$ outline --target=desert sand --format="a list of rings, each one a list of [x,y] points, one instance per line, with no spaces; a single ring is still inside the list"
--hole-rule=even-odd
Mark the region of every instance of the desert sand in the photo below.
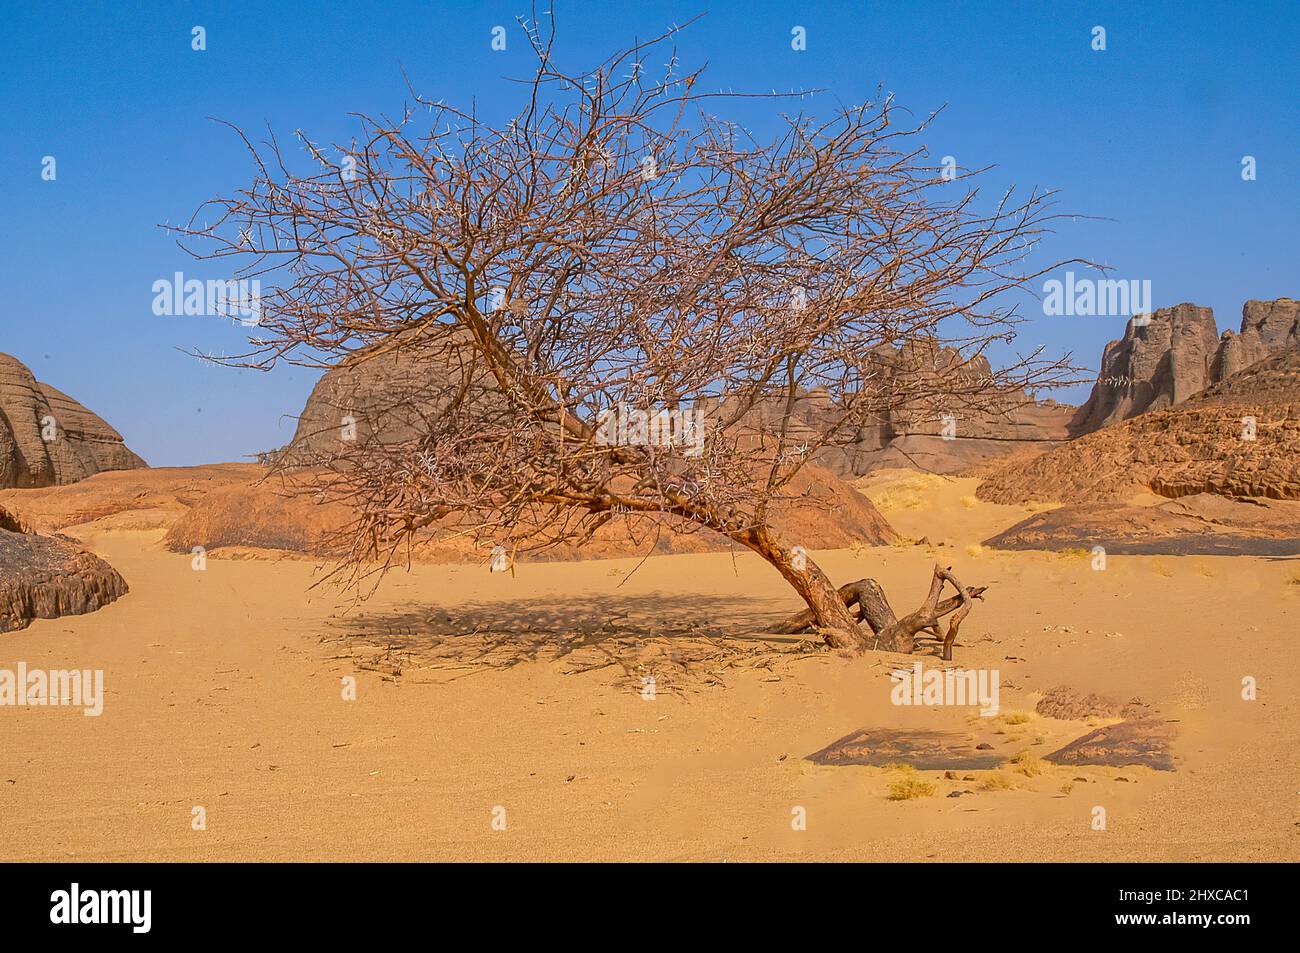
[[[41,620],[0,638],[0,666],[103,668],[106,697],[100,718],[62,707],[17,709],[0,721],[0,860],[246,860],[259,859],[540,860],[1300,860],[1300,768],[1294,755],[1300,668],[1291,644],[1300,607],[1300,566],[1294,558],[1113,555],[1098,572],[1087,553],[997,552],[978,543],[1030,514],[1031,507],[976,501],[974,480],[888,471],[858,482],[903,537],[930,540],[814,553],[835,580],[879,577],[897,606],[919,604],[936,560],[990,591],[963,628],[954,665],[1001,671],[1001,716],[983,719],[975,708],[894,706],[888,672],[918,658],[875,653],[850,661],[794,638],[753,634],[799,605],[772,568],[748,554],[708,553],[518,565],[512,575],[477,565],[421,565],[391,574],[366,602],[314,584],[323,572],[313,560],[209,556],[203,572],[163,546],[165,526],[116,517],[63,529],[115,566],[131,587],[128,595],[92,614]],[[860,727],[928,729],[991,745],[1000,758],[1051,752],[1091,727],[1033,714],[1040,693],[1056,685],[1147,703],[1176,725],[1176,771],[1031,763],[1032,771],[918,772],[932,795],[891,801],[898,768],[812,764],[805,757]],[[1258,679],[1258,700],[1242,700],[1243,677]],[[1092,829],[1095,807],[1106,808],[1106,830]],[[356,677],[356,700],[343,699],[346,676]],[[193,829],[194,807],[206,811],[206,830]],[[645,674],[656,677],[654,699],[643,698]]]

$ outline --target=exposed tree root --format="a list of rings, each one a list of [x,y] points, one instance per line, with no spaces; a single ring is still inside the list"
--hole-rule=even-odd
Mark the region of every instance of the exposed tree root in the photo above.
[[[963,587],[948,568],[936,565],[928,595],[922,606],[900,619],[894,613],[880,584],[873,579],[863,579],[839,587],[838,593],[848,609],[857,608],[859,629],[864,622],[872,631],[872,638],[866,640],[870,649],[908,653],[913,652],[918,634],[926,632],[942,642],[942,658],[951,661],[952,649],[961,624],[973,608],[973,600],[982,598],[987,587]],[[795,634],[815,629],[815,615],[809,608],[793,616],[771,629],[774,633]],[[939,619],[953,612],[946,634],[940,634]],[[940,601],[945,583],[951,583],[957,594]]]

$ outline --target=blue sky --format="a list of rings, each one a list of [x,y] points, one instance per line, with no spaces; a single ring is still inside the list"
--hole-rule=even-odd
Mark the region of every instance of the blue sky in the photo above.
[[[238,459],[285,442],[317,374],[289,366],[266,374],[209,366],[184,350],[235,350],[240,328],[211,318],[154,316],[151,284],[179,270],[196,277],[218,277],[190,260],[157,225],[186,220],[205,198],[234,191],[252,178],[248,158],[233,135],[209,116],[259,131],[267,123],[286,140],[299,127],[316,139],[346,141],[355,127],[347,113],[397,111],[404,99],[403,67],[423,93],[503,114],[520,91],[503,77],[527,75],[529,52],[513,20],[529,7],[515,3],[28,3],[0,0],[0,160],[9,175],[0,199],[4,300],[0,304],[0,347],[109,420],[155,466]],[[1296,228],[1300,198],[1300,2],[1218,3],[946,2],[577,2],[558,0],[561,60],[577,68],[629,41],[705,12],[678,42],[683,65],[709,64],[705,85],[757,89],[824,88],[804,105],[815,114],[871,98],[882,85],[919,116],[946,104],[945,113],[925,138],[934,156],[953,155],[962,166],[998,165],[987,185],[1060,188],[1061,209],[1103,219],[1061,222],[1042,250],[1053,259],[1083,257],[1110,264],[1117,278],[1151,279],[1156,307],[1188,301],[1213,307],[1221,329],[1237,326],[1244,299],[1300,295]],[[1069,351],[1094,370],[1104,342],[1123,333],[1123,317],[1046,317],[1039,312],[1019,342]],[[507,51],[490,50],[491,29],[509,27]],[[791,29],[806,27],[807,51],[791,50]],[[195,24],[207,31],[207,51],[190,49]],[[1241,160],[1256,157],[1257,180],[1242,181]],[[57,159],[57,179],[41,179],[42,157]],[[1106,51],[1090,48],[1096,25],[1106,28]],[[1079,402],[1085,387],[1057,396]]]

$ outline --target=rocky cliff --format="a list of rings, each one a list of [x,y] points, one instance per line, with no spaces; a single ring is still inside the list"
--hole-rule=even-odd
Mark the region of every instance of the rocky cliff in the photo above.
[[[1239,332],[1219,334],[1211,309],[1186,303],[1157,311],[1146,320],[1131,319],[1121,340],[1111,342],[1104,348],[1098,379],[1088,400],[1070,423],[1070,435],[1083,435],[1141,414],[1181,404],[1192,396],[1280,350],[1300,344],[1300,303],[1288,297],[1270,301],[1246,301]]]

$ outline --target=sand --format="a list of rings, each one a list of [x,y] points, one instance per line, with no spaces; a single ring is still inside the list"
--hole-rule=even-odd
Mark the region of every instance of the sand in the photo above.
[[[1300,764],[1295,756],[1300,670],[1292,645],[1300,612],[1300,567],[1294,559],[1113,556],[1096,572],[1088,555],[984,551],[977,542],[1027,515],[1027,508],[974,502],[975,481],[878,474],[861,484],[902,535],[934,543],[813,553],[835,580],[879,577],[899,610],[921,600],[935,559],[952,566],[966,584],[992,587],[964,627],[956,663],[1001,671],[1001,712],[1032,712],[1039,693],[1060,683],[1126,700],[1137,695],[1177,725],[1176,769],[1048,766],[1037,776],[979,770],[969,782],[922,770],[935,794],[897,802],[886,795],[898,769],[815,765],[803,758],[860,727],[931,729],[986,740],[1008,758],[1026,750],[1045,755],[1090,727],[1041,717],[982,719],[974,708],[893,706],[888,672],[917,658],[875,654],[851,661],[798,647],[799,637],[742,637],[760,621],[800,607],[777,573],[755,558],[713,553],[518,566],[514,575],[475,566],[423,565],[391,575],[368,601],[353,607],[337,591],[309,588],[320,575],[312,561],[209,557],[204,571],[160,546],[165,530],[111,523],[69,528],[124,575],[131,592],[97,613],[45,621],[0,637],[0,666],[103,668],[106,696],[100,718],[69,708],[0,708],[0,859],[7,860],[1263,860],[1300,860]],[[1258,679],[1258,700],[1241,699],[1242,677]],[[643,673],[657,674],[655,698],[643,699]],[[356,700],[342,698],[345,676],[356,677]],[[1094,808],[1106,809],[1106,830],[1093,830]],[[206,830],[194,830],[194,808],[205,809]],[[994,774],[1013,786],[983,789]]]

